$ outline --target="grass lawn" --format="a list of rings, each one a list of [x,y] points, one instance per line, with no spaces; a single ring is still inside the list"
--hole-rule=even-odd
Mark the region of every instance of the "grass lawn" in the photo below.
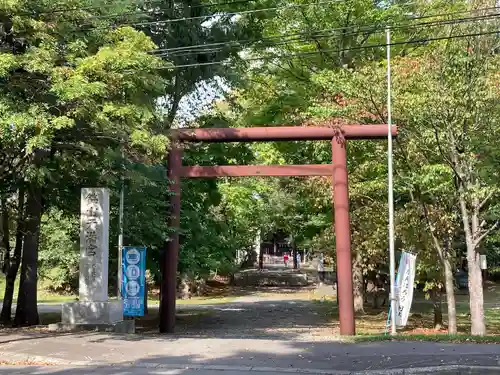
[[[434,323],[433,305],[421,295],[415,294],[407,327],[398,329],[398,340],[462,342],[500,343],[500,284],[488,284],[484,290],[485,316],[488,336],[482,337],[470,337],[469,295],[464,291],[459,291],[456,295],[457,325],[458,334],[454,336],[447,335],[447,308],[444,295],[442,305],[444,325],[441,329],[435,330]],[[386,326],[388,314],[388,306],[381,310],[365,309],[365,314],[357,314],[356,319],[356,326],[357,336],[353,341],[380,341],[391,340],[395,339],[386,333]],[[319,304],[323,304],[325,312],[330,315],[332,320],[338,320],[338,312],[335,297],[331,297],[324,301],[315,301]]]
[[[466,291],[457,291],[456,300],[458,335],[454,336],[447,335],[446,327],[447,321],[447,308],[444,295],[442,306],[444,327],[437,331],[433,325],[433,306],[431,301],[425,299],[421,293],[415,292],[414,299],[407,327],[398,330],[398,340],[458,342],[500,343],[500,284],[490,284],[485,287],[484,292],[486,323],[488,337],[470,337],[469,297]],[[213,286],[207,289],[206,296],[194,297],[190,299],[176,301],[181,307],[178,313],[178,323],[184,325],[195,325],[206,314],[210,314],[210,310],[190,309],[190,305],[212,305],[234,302],[239,296],[266,297],[275,297],[281,300],[289,299],[314,301],[320,314],[324,314],[334,323],[338,323],[338,311],[334,295],[322,300],[318,300],[314,290],[302,290],[279,288],[262,290],[258,289],[232,287],[226,286]],[[386,334],[387,305],[376,311],[367,307],[364,314],[357,314],[356,319],[357,337],[345,340],[353,342],[395,340],[390,335]],[[77,296],[52,293],[43,287],[43,282],[41,282],[38,297],[40,303],[61,303],[75,300]],[[152,310],[149,315],[138,320],[139,331],[145,332],[155,332],[157,325],[157,312]],[[59,321],[61,314],[43,313],[40,317],[43,325]],[[149,297],[149,305],[152,307],[158,304],[158,290],[153,290]],[[0,275],[0,300],[2,300],[5,287],[5,279]]]
[[[402,333],[423,334],[429,334],[446,333],[446,326],[437,332],[433,326],[433,315],[432,306],[426,305],[419,305],[417,303],[410,316],[407,327],[398,330]],[[369,311],[365,314],[357,317],[357,329],[360,334],[379,334],[384,332],[387,319],[387,312]],[[490,308],[486,310],[486,324],[488,333],[495,335],[500,335],[500,308]],[[470,331],[470,317],[467,312],[464,312],[457,309],[457,328],[459,333],[466,334]],[[445,326],[447,323],[447,316],[445,310],[443,316]],[[446,309],[446,305],[442,307]]]
[[[182,305],[201,305],[203,304],[207,305],[216,304],[221,304],[234,302],[237,298],[236,296],[232,297],[233,296],[223,296],[219,297],[193,297],[189,299],[178,299],[175,304]],[[155,304],[157,301],[156,299]]]
[[[74,301],[77,299],[77,295],[69,294],[62,294],[51,292],[44,285],[43,280],[39,281],[38,296],[38,302],[45,304],[56,304]],[[233,301],[238,297],[229,295],[225,294],[217,295],[211,295],[200,297],[194,297],[190,299],[176,301],[179,305],[212,304],[228,303]],[[5,277],[0,274],[0,301],[3,300],[5,289]],[[158,292],[149,293],[148,301],[153,305],[158,304]],[[14,304],[18,294],[19,280],[17,280],[15,285],[14,298]],[[116,297],[112,297],[109,299],[116,299]]]
[[[466,334],[449,335],[447,334],[422,334],[402,333],[404,334],[398,334],[397,338],[387,334],[379,335],[359,335],[344,341],[351,342],[367,342],[390,341],[428,341],[435,342],[458,343],[475,343],[496,344],[500,344],[500,336],[496,335],[489,335],[480,337],[478,336],[473,336]]]
[[[38,295],[38,302],[48,304],[55,304],[73,301],[77,298],[73,295],[67,295],[55,293],[49,291],[44,287],[43,282],[39,282]],[[5,290],[5,278],[3,274],[0,277],[0,301],[2,301],[4,296]],[[14,295],[14,304],[17,298],[19,283],[19,277],[16,281]]]

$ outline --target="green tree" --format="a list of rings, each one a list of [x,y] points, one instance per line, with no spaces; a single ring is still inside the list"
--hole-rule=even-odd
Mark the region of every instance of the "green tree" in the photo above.
[[[496,119],[499,113],[497,101],[498,95],[494,82],[498,69],[498,59],[489,53],[489,46],[496,42],[486,35],[466,40],[448,43],[437,48],[420,61],[412,80],[408,82],[407,95],[402,97],[402,105],[408,105],[408,130],[420,135],[427,134],[419,143],[419,149],[423,152],[439,158],[451,174],[454,188],[454,197],[458,206],[467,250],[472,334],[485,335],[482,280],[479,258],[481,251],[481,243],[497,225],[497,217],[493,215],[494,203],[491,199],[497,192],[495,175],[491,173],[493,166],[492,162],[497,157],[494,144],[498,130]],[[468,27],[462,31],[471,31]]]
[[[247,41],[244,46],[261,35],[260,20],[266,15],[258,13],[244,13],[262,7],[264,2],[220,2],[212,3],[201,0],[190,0],[188,1],[145,1],[141,6],[146,21],[139,25],[159,48],[156,55],[179,67],[174,69],[165,69],[160,72],[164,78],[166,83],[162,97],[162,105],[167,123],[171,125],[176,119],[182,120],[178,114],[182,101],[187,102],[192,109],[202,106],[209,95],[207,91],[223,92],[227,82],[238,81],[238,76],[218,62],[237,59],[242,47],[238,40]],[[239,11],[244,11],[241,15],[235,16]]]
[[[156,99],[163,90],[163,81],[155,72],[165,63],[148,52],[156,47],[147,36],[128,27],[109,29],[112,19],[101,18],[103,9],[110,14],[118,10],[112,7],[94,8],[86,2],[71,1],[55,4],[12,2],[1,5],[0,12],[7,27],[3,30],[0,77],[2,84],[0,99],[0,114],[2,118],[0,130],[0,145],[5,144],[16,152],[15,160],[24,160],[23,169],[18,171],[21,180],[26,186],[26,213],[19,294],[15,322],[20,325],[32,325],[38,322],[36,302],[38,250],[41,215],[49,197],[53,199],[52,188],[69,183],[68,177],[74,182],[87,174],[87,169],[108,154],[108,150],[125,142],[131,152],[143,149],[146,140],[148,146],[159,151],[165,150],[166,144],[164,137],[151,135],[151,125],[155,118]],[[57,11],[62,6],[66,11]]]

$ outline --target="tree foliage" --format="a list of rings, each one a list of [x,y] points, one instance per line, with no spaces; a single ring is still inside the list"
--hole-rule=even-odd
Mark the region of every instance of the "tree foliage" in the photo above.
[[[16,324],[37,324],[36,297],[38,275],[47,280],[53,290],[73,292],[77,286],[79,198],[81,186],[105,186],[111,189],[110,269],[117,269],[118,193],[125,187],[125,245],[146,245],[150,272],[158,282],[160,253],[170,233],[165,216],[168,209],[168,187],[163,156],[168,150],[168,130],[176,126],[215,127],[370,124],[387,122],[385,24],[392,23],[393,120],[400,127],[395,149],[396,250],[409,250],[418,254],[417,282],[438,305],[441,289],[446,289],[450,333],[455,333],[453,272],[465,257],[468,263],[472,333],[485,334],[479,254],[486,253],[490,259],[498,259],[498,145],[498,21],[478,2],[339,1],[314,3],[271,1],[212,3],[201,1],[115,1],[85,0],[33,1],[14,0],[0,4],[0,157],[1,247],[8,257],[3,270],[9,277],[7,289],[12,297],[14,280],[21,265],[21,281]],[[182,180],[180,278],[200,281],[215,273],[234,273],[238,252],[252,253],[257,237],[285,231],[296,248],[335,257],[331,178],[215,179]],[[352,241],[357,297],[365,279],[388,274],[386,143],[358,140],[348,145]],[[185,144],[183,165],[270,164],[331,164],[330,142],[284,142],[261,144]],[[449,21],[461,14],[483,18],[466,22]],[[12,298],[5,303],[1,319],[9,321]],[[207,98],[227,93],[214,107]]]

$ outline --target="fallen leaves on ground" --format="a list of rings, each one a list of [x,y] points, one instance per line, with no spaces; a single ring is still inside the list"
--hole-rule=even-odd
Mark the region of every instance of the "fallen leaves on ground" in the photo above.
[[[38,361],[30,360],[20,361],[0,360],[0,366],[53,366],[57,364],[55,364],[50,362]]]

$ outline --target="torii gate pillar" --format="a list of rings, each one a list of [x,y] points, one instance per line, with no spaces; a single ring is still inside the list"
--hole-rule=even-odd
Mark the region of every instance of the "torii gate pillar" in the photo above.
[[[161,255],[160,264],[161,272],[162,276],[160,290],[160,307],[159,311],[160,319],[159,333],[173,333],[175,328],[176,297],[178,256],[180,244],[179,239],[180,219],[181,189],[180,182],[182,162],[182,150],[178,144],[173,143],[167,157],[167,177],[170,181],[169,190],[168,224],[172,231]]]
[[[337,261],[337,294],[340,329],[340,335],[355,335],[354,303],[352,273],[351,248],[351,238],[349,209],[347,158],[346,153],[347,143],[344,136],[340,135],[332,138],[332,163],[333,167],[332,186],[332,196],[334,219],[333,230],[335,234],[336,253]]]

